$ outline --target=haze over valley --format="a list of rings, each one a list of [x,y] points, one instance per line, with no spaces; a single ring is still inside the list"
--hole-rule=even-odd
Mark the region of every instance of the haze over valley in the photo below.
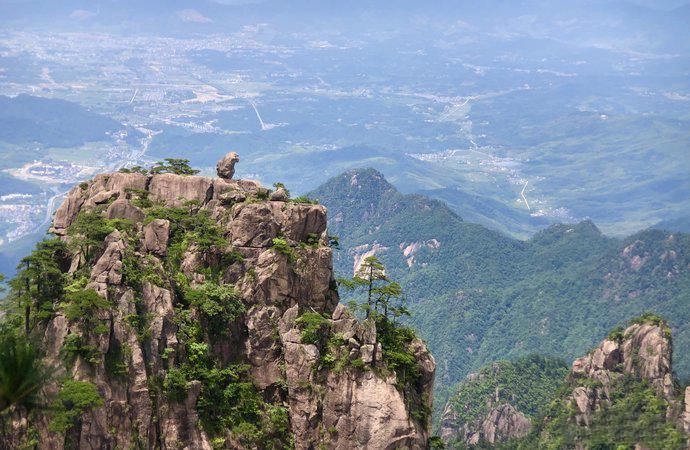
[[[304,193],[350,167],[372,167],[382,171],[399,190],[445,200],[458,215],[522,239],[552,223],[591,219],[608,235],[623,236],[665,220],[680,221],[690,213],[689,144],[690,62],[682,25],[689,9],[672,5],[580,2],[558,11],[535,2],[504,8],[496,16],[487,5],[439,3],[434,11],[413,6],[389,10],[383,3],[359,4],[345,11],[332,6],[297,3],[289,12],[277,3],[233,5],[205,2],[135,4],[126,2],[4,2],[0,40],[0,251],[10,259],[0,269],[11,272],[15,255],[45,229],[56,199],[71,185],[98,172],[150,163],[169,156],[185,157],[209,174],[216,160],[229,149],[242,152],[241,176],[268,183],[283,182]]]
[[[390,1],[386,0],[0,0],[0,448],[398,449],[503,448],[524,450],[564,448],[682,450],[690,445],[690,5],[684,0],[487,0]]]

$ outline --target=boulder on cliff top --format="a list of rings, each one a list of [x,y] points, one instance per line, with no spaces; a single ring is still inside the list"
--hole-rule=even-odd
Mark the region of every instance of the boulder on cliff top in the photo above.
[[[228,152],[217,164],[217,173],[220,178],[227,179],[231,179],[234,175],[235,171],[234,166],[240,159],[236,152]]]

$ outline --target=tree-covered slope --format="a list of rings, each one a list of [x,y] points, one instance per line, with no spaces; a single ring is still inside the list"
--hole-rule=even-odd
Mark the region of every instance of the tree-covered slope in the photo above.
[[[530,430],[532,420],[538,419],[543,409],[551,400],[563,383],[568,368],[563,360],[535,355],[529,355],[512,361],[504,360],[485,365],[476,373],[459,383],[456,391],[445,408],[441,428],[441,436],[447,441],[459,446],[490,440],[494,442],[525,436]]]
[[[465,222],[441,202],[418,196],[402,195],[375,170],[351,170],[331,180],[310,194],[329,208],[330,231],[340,237],[341,250],[335,257],[336,270],[342,275],[351,275],[355,262],[374,251],[406,289],[414,324],[428,341],[438,360],[437,397],[442,404],[448,389],[471,371],[490,361],[537,352],[571,360],[593,346],[610,329],[649,309],[669,317],[678,349],[685,349],[690,343],[690,269],[690,239],[689,235],[649,229],[622,240],[603,236],[592,222],[550,226],[526,242],[513,239],[479,225]],[[685,352],[676,352],[676,370],[683,379],[690,374],[690,359]]]

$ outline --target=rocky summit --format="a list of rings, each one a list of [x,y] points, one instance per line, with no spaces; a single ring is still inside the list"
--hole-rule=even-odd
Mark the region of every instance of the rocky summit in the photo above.
[[[538,424],[531,437],[530,445],[543,447],[555,442],[565,447],[596,448],[607,442],[616,442],[621,448],[686,449],[690,443],[687,433],[690,405],[687,401],[688,389],[683,393],[672,369],[672,351],[671,329],[663,319],[650,313],[631,320],[627,327],[614,329],[594,350],[573,362],[571,372],[566,378],[562,388],[545,410],[543,418]]]
[[[608,448],[615,443],[619,448],[684,449],[689,446],[690,387],[683,392],[673,374],[671,357],[672,353],[671,330],[663,319],[649,313],[632,320],[627,326],[615,329],[594,349],[586,355],[575,360],[569,371],[563,361],[534,355],[511,361],[500,361],[488,365],[459,384],[457,392],[445,406],[440,431],[442,439],[452,448],[484,448],[493,446],[522,449],[545,448]]]
[[[49,411],[15,408],[12,436],[4,439],[17,445],[30,441],[42,448],[148,448],[177,449],[246,448],[427,449],[435,362],[420,339],[408,338],[399,352],[415,366],[403,378],[372,320],[360,321],[339,302],[326,223],[326,208],[305,199],[291,200],[285,188],[273,192],[254,181],[232,179],[238,156],[232,152],[218,163],[218,178],[178,174],[175,170],[127,171],[100,175],[73,188],[56,213],[51,231],[58,238],[38,244],[50,249],[47,265],[54,263],[60,283],[52,299],[27,312],[25,327],[38,337],[47,365],[53,369],[45,393],[54,403]]]

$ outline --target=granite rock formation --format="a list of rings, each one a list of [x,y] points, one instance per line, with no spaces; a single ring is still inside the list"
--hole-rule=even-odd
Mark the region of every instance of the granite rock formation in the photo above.
[[[86,289],[94,289],[110,306],[95,308],[91,317],[68,318],[59,309],[44,323],[42,342],[50,364],[56,367],[60,377],[93,383],[104,402],[92,408],[65,434],[50,429],[48,416],[35,422],[41,448],[109,448],[281,448],[292,445],[298,449],[418,449],[427,448],[429,417],[413,414],[413,410],[430,410],[435,361],[421,341],[411,342],[409,352],[416,359],[420,373],[412,398],[397,386],[395,372],[386,368],[372,323],[358,321],[339,302],[326,226],[326,210],[324,206],[289,201],[284,192],[273,193],[251,180],[232,180],[237,154],[229,153],[218,164],[219,179],[169,174],[109,173],[73,188],[55,215],[52,232],[69,243],[74,237],[70,229],[81,213],[94,213],[123,222],[108,234],[89,261],[77,252],[72,255],[71,274],[84,274]],[[209,423],[211,381],[194,376],[192,366],[200,360],[212,361],[208,374],[225,374],[228,367],[237,368],[242,383],[227,385],[256,392],[257,428],[273,445],[252,442],[251,427],[238,428],[227,422]],[[64,343],[75,333],[84,347],[69,364],[63,359]],[[304,338],[306,313],[323,318],[312,341]],[[188,378],[174,385],[184,367]],[[221,301],[208,303],[212,295],[220,295]],[[231,319],[213,322],[222,313]],[[231,305],[236,308],[232,314],[223,311]],[[104,325],[95,333],[93,323]],[[190,345],[190,333],[198,335]],[[214,383],[228,383],[223,377]],[[49,390],[59,389],[55,381]],[[176,385],[178,395],[170,395]]]

